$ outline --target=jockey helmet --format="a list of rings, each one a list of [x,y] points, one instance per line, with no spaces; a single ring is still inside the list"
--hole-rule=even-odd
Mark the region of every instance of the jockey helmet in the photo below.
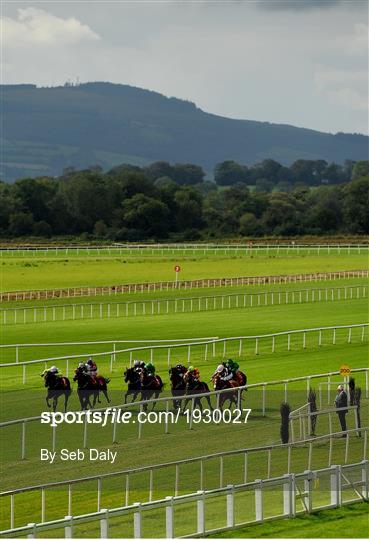
[[[92,358],[89,358],[88,362],[87,360],[87,365],[92,366],[93,365],[93,361]]]
[[[188,368],[188,371],[194,371],[194,368],[191,364]]]
[[[139,361],[139,366],[143,368],[144,366],[145,368],[145,362],[143,361]]]
[[[48,370],[52,373],[56,373],[58,372],[58,368],[55,366],[53,366]]]
[[[145,365],[147,366],[145,366],[147,370],[152,370],[154,367],[152,363],[150,362]]]
[[[135,366],[133,367],[139,367],[140,363],[140,361],[139,360],[135,360],[133,365]]]
[[[218,365],[218,366],[216,370],[217,373],[221,373],[225,368],[223,364],[222,364]]]
[[[82,368],[86,366],[85,365],[83,362],[81,362],[78,364],[78,368]]]

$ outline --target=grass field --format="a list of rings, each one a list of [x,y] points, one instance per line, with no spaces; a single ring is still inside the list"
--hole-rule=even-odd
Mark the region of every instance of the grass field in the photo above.
[[[183,420],[166,435],[156,426],[144,426],[142,440],[137,440],[137,428],[131,426],[118,432],[118,444],[111,444],[111,432],[95,430],[89,434],[89,445],[118,451],[117,461],[112,466],[96,462],[57,462],[52,466],[39,460],[39,447],[50,447],[50,428],[41,429],[36,423],[27,427],[27,460],[19,461],[20,427],[6,428],[6,436],[2,438],[2,487],[6,489],[83,476],[202,455],[214,452],[275,443],[279,441],[278,407],[284,396],[283,384],[268,394],[266,419],[260,413],[261,391],[249,391],[244,404],[254,410],[248,424],[196,426],[189,431]],[[328,303],[310,303],[298,305],[263,306],[250,310],[237,309],[118,319],[99,319],[4,326],[1,335],[2,344],[128,339],[172,339],[211,336],[225,337],[255,335],[305,328],[363,323],[368,321],[368,300],[364,298]],[[291,350],[287,351],[286,338],[277,339],[275,353],[271,354],[270,341],[260,342],[259,355],[255,355],[252,347],[245,345],[239,358],[242,371],[247,372],[249,384],[338,370],[343,362],[353,367],[368,367],[368,332],[362,342],[360,331],[352,331],[352,343],[347,343],[347,331],[337,331],[336,344],[332,344],[332,333],[324,333],[322,346],[318,346],[316,334],[307,338],[306,349],[302,349],[301,337],[291,339]],[[101,261],[91,257],[65,262],[61,260],[2,260],[4,290],[151,280],[173,279],[173,259],[132,260],[126,263],[112,258]],[[184,278],[274,274],[361,268],[368,267],[367,255],[341,256],[299,256],[280,258],[213,258],[179,261],[187,273]],[[6,420],[39,414],[44,408],[44,390],[39,376],[40,366],[27,366],[27,384],[22,385],[20,367],[1,368],[1,418]],[[111,374],[109,370],[110,356],[102,357],[98,363],[100,372],[111,377],[110,389],[114,405],[121,403],[123,387],[122,373],[130,358],[127,354],[118,355]],[[206,382],[223,356],[221,347],[204,359],[203,346],[192,350],[191,362],[198,366]],[[32,496],[17,496],[16,525],[39,519]],[[63,426],[57,437],[57,447],[79,448],[81,441],[79,426]],[[47,497],[47,519],[65,516],[66,490],[55,490],[52,498]],[[20,361],[74,353],[73,347],[61,347],[57,350],[46,347],[42,349],[30,348],[21,353]],[[95,501],[96,486],[91,484],[74,493],[75,512],[84,512],[86,500]],[[121,484],[112,482],[104,492],[102,508],[121,504]],[[164,473],[155,478],[155,497],[165,496],[173,483],[173,477],[167,477]],[[147,478],[140,478],[131,487],[130,503],[146,497]],[[167,384],[167,350],[155,352],[154,361],[158,372]],[[306,383],[296,383],[290,390],[291,405],[298,406],[304,402]],[[266,474],[265,455],[253,458],[250,463],[250,477]],[[319,467],[327,461],[328,450],[326,442],[314,448],[313,467]],[[187,490],[196,485],[199,472],[188,467],[184,473],[181,489]],[[307,447],[294,452],[293,471],[306,469]],[[237,482],[240,464],[236,461],[226,464],[225,483]],[[350,461],[362,460],[362,441],[354,438],[350,443]],[[283,474],[286,466],[286,456],[277,454],[273,458],[271,474]],[[309,283],[307,287],[361,283],[365,280],[342,280],[333,282]],[[187,348],[172,354],[171,363],[187,363]],[[334,448],[335,463],[343,462],[344,441],[338,441]],[[217,463],[209,466],[206,476],[210,487],[219,473]],[[104,346],[78,346],[78,353],[102,351]],[[362,410],[362,425],[368,425],[368,402],[363,397]],[[240,345],[236,342],[228,346],[226,356],[238,356]],[[1,349],[1,362],[14,361],[7,349]],[[273,290],[301,288],[292,284],[261,288]],[[9,506],[3,508],[2,523],[6,528],[9,517]],[[317,434],[323,434],[327,428],[326,420],[321,420]],[[358,385],[365,387],[364,375],[355,376]],[[75,392],[71,398],[71,409],[78,409]],[[83,535],[95,534],[94,529],[88,527],[82,531]],[[208,289],[189,294],[210,294]],[[247,292],[260,291],[260,287],[247,288]],[[20,304],[25,306],[38,304],[33,301]],[[112,297],[102,297],[102,302],[111,301]],[[160,533],[160,527],[146,530]],[[150,292],[141,298],[154,298]],[[113,530],[121,534],[121,526]],[[231,287],[229,293],[239,290]],[[352,418],[348,424],[354,428]]]
[[[219,256],[197,257],[155,257],[89,258],[85,257],[75,258],[45,258],[34,256],[22,259],[3,256],[1,260],[1,291],[58,288],[56,287],[91,286],[175,280],[174,265],[181,263],[181,280],[221,277],[285,274],[357,269],[365,269],[369,267],[368,251],[359,254],[319,255],[310,256],[303,254],[283,257],[259,255],[254,257],[246,256],[223,257]]]
[[[368,503],[360,503],[333,510],[320,511],[310,515],[300,515],[292,520],[282,520],[239,528],[233,531],[227,531],[227,537],[232,538],[346,538],[368,538],[368,531],[369,507]],[[224,534],[207,535],[210,538],[223,538]]]

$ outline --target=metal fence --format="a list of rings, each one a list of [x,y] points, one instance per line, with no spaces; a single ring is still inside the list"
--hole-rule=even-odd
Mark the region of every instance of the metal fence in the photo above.
[[[165,473],[166,477],[173,480],[172,484],[166,488],[169,495],[177,497],[179,493],[189,493],[195,489],[204,490],[213,487],[221,489],[236,475],[246,483],[255,479],[256,474],[260,475],[260,468],[252,475],[249,464],[252,455],[260,456],[264,463],[268,479],[277,474],[282,463],[286,463],[286,472],[291,473],[295,468],[294,457],[299,448],[302,452],[308,447],[308,451],[302,463],[297,459],[296,464],[299,470],[311,470],[314,459],[314,448],[319,454],[319,464],[330,467],[333,462],[333,446],[339,444],[343,431],[285,444],[276,444],[216,453],[159,464],[129,469],[58,482],[20,488],[0,493],[4,514],[8,515],[11,530],[19,520],[16,503],[21,494],[31,493],[35,504],[32,509],[33,514],[26,517],[33,520],[35,515],[41,515],[41,522],[45,522],[47,513],[47,500],[50,505],[55,489],[62,490],[64,487],[68,496],[68,514],[71,515],[76,512],[73,502],[73,490],[77,491],[74,495],[74,501],[78,498],[85,504],[85,496],[77,492],[88,486],[90,506],[95,503],[97,512],[101,511],[104,494],[111,493],[113,483],[116,479],[120,487],[117,491],[117,500],[123,500],[127,507],[132,497],[130,490],[134,477],[141,479],[143,487],[140,488],[142,503],[145,499],[150,502],[155,499],[155,491],[160,489],[160,473]],[[346,431],[343,462],[346,464],[354,459],[367,460],[369,427]],[[182,481],[182,473],[189,464],[193,472],[190,483],[186,480]],[[322,456],[319,450],[325,442],[329,444],[329,451]],[[355,457],[350,455],[350,449],[354,441]],[[229,467],[232,463],[232,475]]]
[[[245,336],[215,339],[185,343],[164,344],[136,347],[117,350],[114,346],[107,351],[38,359],[21,362],[1,363],[0,369],[5,368],[22,369],[22,383],[26,385],[27,369],[35,365],[43,365],[45,369],[50,365],[62,362],[65,367],[64,374],[68,376],[71,362],[75,365],[79,362],[91,357],[100,362],[108,362],[111,372],[118,359],[122,368],[128,364],[132,366],[134,358],[141,358],[155,362],[166,363],[169,368],[171,363],[180,361],[189,365],[194,361],[207,361],[210,356],[214,358],[218,356],[223,358],[228,355],[237,356],[258,355],[263,352],[273,353],[279,350],[289,351],[303,349],[316,346],[320,347],[324,344],[335,345],[340,340],[351,344],[354,340],[360,344],[367,338],[369,323],[348,325],[329,327],[320,327],[311,329],[293,330],[256,336]]]
[[[35,538],[40,533],[58,529],[63,531],[66,538],[72,538],[77,527],[81,525],[97,524],[101,538],[122,537],[122,530],[127,537],[130,530],[134,538],[161,536],[168,538],[202,536],[208,533],[227,531],[246,524],[259,523],[271,518],[293,517],[299,513],[309,513],[322,509],[335,508],[358,501],[367,501],[369,497],[369,461],[365,461],[348,465],[337,465],[317,470],[309,470],[296,474],[286,474],[282,476],[268,479],[258,479],[253,482],[237,484],[211,490],[201,490],[191,494],[175,496],[169,496],[159,500],[111,509],[102,509],[98,512],[75,516],[69,515],[62,519],[41,523],[30,523],[26,526],[2,531],[1,536],[6,537],[26,535],[30,538]],[[145,521],[148,517],[151,534],[145,534]],[[162,527],[162,534],[153,533],[153,527],[158,528]],[[191,517],[188,523],[180,509]],[[120,518],[115,523],[113,518]],[[192,510],[189,514],[189,505]]]
[[[186,343],[208,341],[219,339],[216,335],[211,337],[186,338],[170,339],[166,339],[130,340],[109,340],[87,341],[61,342],[29,343],[7,344],[0,344],[0,353],[5,354],[3,351],[11,351],[15,363],[19,362],[21,357],[29,351],[33,355],[33,349],[37,349],[41,348],[52,349],[56,348],[59,349],[73,348],[74,353],[77,347],[78,348],[86,349],[88,345],[99,349],[99,345],[110,346],[116,352],[118,344],[157,344]]]
[[[109,410],[112,415],[112,407],[116,411],[131,411],[134,416],[142,415],[146,405],[155,403],[157,411],[163,412],[163,422],[155,422],[156,427],[155,434],[160,428],[164,434],[169,433],[169,427],[178,423],[178,427],[191,430],[196,423],[193,413],[196,403],[196,398],[203,398],[207,396],[215,402],[215,408],[219,409],[219,401],[222,394],[229,394],[229,388],[205,393],[180,396],[176,396],[175,400],[180,403],[181,410],[185,410],[184,403],[188,402],[189,414],[186,421],[180,422],[180,416],[172,412],[173,396],[160,397],[150,402],[142,401],[96,409],[95,412],[103,412]],[[279,404],[283,401],[287,402],[289,398],[291,387],[298,383],[299,387],[299,397],[305,402],[313,381],[318,382],[320,378],[331,382],[332,377],[339,375],[339,371],[327,373],[252,384],[238,387],[231,390],[237,397],[237,408],[241,409],[242,394],[247,388],[248,394],[248,403],[250,403],[250,391],[260,391],[260,416],[266,416],[268,407],[277,405],[277,412]],[[28,425],[36,423],[38,440],[47,445],[54,451],[62,438],[68,437],[63,430],[63,425],[58,426],[45,423],[40,423],[42,416],[26,417],[0,423],[0,430],[12,430],[14,426],[20,426],[19,434],[14,435],[14,431],[10,431],[14,440],[19,440],[19,459],[24,459],[28,456],[27,447],[27,434],[29,430]],[[82,420],[75,424],[80,440],[80,448],[88,448],[91,444],[90,435],[94,435],[99,427],[104,428],[99,424],[93,424],[88,418],[90,411],[80,412]],[[108,439],[104,439],[104,444],[112,444],[117,443],[122,435],[122,426],[119,422],[116,412],[108,425],[113,429],[106,431]],[[135,428],[131,428],[130,434],[141,440],[144,430],[153,425],[142,423],[140,421],[135,423]],[[361,373],[365,374],[365,397],[369,396],[368,382],[369,378],[369,368],[356,368],[351,371],[356,374]],[[12,442],[12,451],[13,457],[16,449]],[[4,440],[10,440],[3,431]],[[272,396],[267,395],[270,390],[274,390]],[[32,432],[28,437],[32,441]],[[92,427],[96,431],[92,434]],[[332,422],[329,426],[332,430]],[[302,390],[305,385],[306,391]]]
[[[184,254],[191,255],[201,254],[205,255],[250,254],[266,254],[270,252],[278,254],[300,254],[300,252],[310,254],[345,254],[367,252],[369,248],[368,244],[335,243],[331,244],[314,244],[310,243],[304,244],[295,242],[285,243],[260,243],[249,242],[236,244],[179,244],[175,243],[167,244],[118,244],[102,246],[50,245],[51,246],[33,245],[16,247],[0,246],[0,256],[24,257],[29,255],[38,256],[92,256],[167,255]]]
[[[0,295],[0,301],[12,301],[35,300],[59,298],[70,298],[88,296],[115,295],[122,293],[138,293],[177,290],[189,290],[203,288],[274,284],[278,284],[332,280],[369,277],[369,270],[342,270],[344,271],[304,273],[284,275],[250,276],[237,277],[205,278],[193,280],[164,281],[148,283],[134,283],[100,286],[78,286],[60,289],[50,289],[2,292]]]
[[[368,294],[368,285],[353,285],[341,287],[319,288],[278,291],[263,291],[256,293],[240,293],[206,296],[155,299],[143,301],[123,302],[109,302],[35,306],[0,309],[0,324],[6,325],[92,319],[163,315],[232,309],[241,309],[270,306],[347,300],[367,298]]]

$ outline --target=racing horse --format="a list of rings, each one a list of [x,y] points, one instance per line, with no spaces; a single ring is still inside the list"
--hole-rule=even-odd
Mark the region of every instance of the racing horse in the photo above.
[[[169,369],[169,375],[171,383],[171,392],[173,397],[184,396],[186,392],[186,383],[184,377],[187,370],[185,366],[178,364],[178,365]],[[173,406],[176,411],[181,405],[181,400],[177,399],[173,399]]]
[[[84,367],[77,367],[73,380],[77,382],[78,386],[77,392],[80,402],[82,410],[87,410],[87,407],[94,408],[97,400],[100,404],[99,396],[101,391],[103,393],[108,403],[110,403],[110,401],[107,390],[107,386],[110,381],[110,378],[105,378],[100,375],[93,378],[85,372]],[[93,398],[92,405],[90,399],[91,395]]]
[[[240,391],[240,399],[242,399],[242,390],[237,392],[236,388],[243,386],[247,384],[247,377],[244,373],[240,371],[236,373],[236,378],[226,381],[222,378],[220,373],[216,373],[212,378],[214,390],[222,390],[228,388],[230,389],[230,391],[219,394],[219,408],[222,410],[224,404],[228,399],[230,403],[230,407],[231,409],[234,402],[236,408],[238,404],[238,395]]]
[[[197,394],[206,393],[210,392],[208,385],[204,382],[196,380],[192,372],[191,371],[187,371],[184,377],[186,385],[186,390],[185,392],[186,396],[189,396]],[[202,410],[202,406],[201,401],[202,397],[198,397],[194,398],[193,408],[196,408],[197,405],[201,412]],[[207,401],[210,410],[213,410],[210,399],[210,396],[204,396]],[[184,409],[185,409],[187,405],[191,398],[189,397],[185,400]]]
[[[124,381],[129,384],[127,390],[124,396],[124,403],[127,403],[128,396],[133,395],[132,403],[134,402],[141,391],[141,382],[140,373],[134,367],[126,368],[126,370],[124,373]]]
[[[64,412],[67,412],[67,407],[69,398],[72,392],[69,379],[63,376],[56,376],[58,375],[47,370],[45,370],[41,375],[44,379],[45,386],[48,390],[46,397],[46,403],[49,408],[51,407],[50,400],[53,399],[53,410],[55,413],[57,406],[58,400],[60,396],[64,395]]]
[[[164,385],[160,376],[156,375],[148,374],[144,368],[140,373],[141,391],[141,397],[142,401],[149,401],[153,396],[156,400],[163,389]],[[143,406],[143,408],[146,412],[148,406],[146,402]],[[154,409],[156,402],[154,401],[153,405],[153,409]]]

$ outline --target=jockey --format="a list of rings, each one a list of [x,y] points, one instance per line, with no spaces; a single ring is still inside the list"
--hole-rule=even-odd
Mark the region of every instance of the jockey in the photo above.
[[[237,378],[237,374],[239,371],[239,364],[231,359],[228,359],[225,363],[224,365],[228,372],[227,374],[224,378],[224,380],[236,379]]]
[[[133,366],[133,367],[136,372],[141,372],[144,368],[145,370],[145,362],[140,360],[135,360]]]
[[[150,362],[145,365],[145,367],[146,375],[154,377],[155,375],[155,366]]]
[[[181,364],[179,364],[175,366],[175,370],[176,370],[179,377],[183,378],[186,371],[187,371],[185,367]]]
[[[90,375],[91,378],[96,379],[97,375],[97,366],[95,362],[93,360],[91,356],[85,365],[87,374]]]
[[[187,371],[191,373],[194,380],[194,381],[199,382],[200,382],[200,373],[198,368],[194,368],[191,364],[188,369],[189,370]]]
[[[48,373],[56,377],[61,377],[61,374],[56,366],[52,366],[48,369],[45,369],[43,373],[44,376],[47,372]]]
[[[225,365],[222,363],[217,366],[216,370],[211,377],[212,379],[217,375],[225,374],[225,369],[226,371]]]

